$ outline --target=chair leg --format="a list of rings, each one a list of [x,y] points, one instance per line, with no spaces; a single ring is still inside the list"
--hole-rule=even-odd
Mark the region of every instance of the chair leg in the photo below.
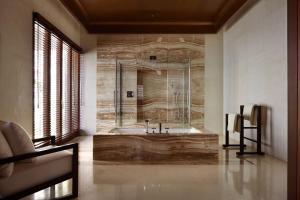
[[[240,116],[240,146],[239,144],[240,151],[235,154],[239,155],[243,155],[244,153],[244,120],[243,116]]]
[[[257,129],[256,127],[257,133],[257,140],[255,141],[246,137],[244,137],[244,128],[245,127],[241,128],[240,139],[240,152],[237,152],[237,156],[248,154],[252,155],[256,154],[257,155],[264,155],[264,154],[261,150],[261,106],[257,107],[258,111],[257,122]],[[244,138],[245,138],[251,141],[256,142],[257,146],[257,150],[252,152],[245,152],[242,147],[243,144],[244,146]],[[243,111],[241,106],[241,108],[241,114]],[[244,122],[240,124],[244,126]],[[242,120],[243,122],[243,119]]]
[[[258,109],[257,124],[257,153],[259,154],[263,154],[261,150],[261,106],[259,106]]]
[[[78,197],[78,179],[74,178],[72,180],[72,197]]]
[[[229,141],[229,130],[228,132],[226,128],[225,135],[225,144],[223,144],[224,149],[225,148],[230,146]]]
[[[257,130],[257,152],[256,153],[260,155],[264,155],[264,152],[262,152],[261,147],[261,142],[262,144],[261,139],[261,127],[259,126]]]
[[[228,114],[226,114],[225,117],[225,145],[224,143],[223,147],[228,147],[229,145],[229,138],[228,123]]]
[[[78,197],[78,163],[79,165],[78,160],[78,144],[74,149],[73,153],[72,168],[73,173],[72,182],[72,197]]]
[[[229,142],[229,138],[228,123],[228,114],[226,114],[225,117],[225,144],[223,144],[223,148],[232,147],[240,147],[240,144],[230,144]],[[244,145],[244,148],[246,148],[246,145]]]
[[[258,154],[262,153],[261,148],[261,134],[258,130],[257,133],[258,131],[257,136],[257,152]]]

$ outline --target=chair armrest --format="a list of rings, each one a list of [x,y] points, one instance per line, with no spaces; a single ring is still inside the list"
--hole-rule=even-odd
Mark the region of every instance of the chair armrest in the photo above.
[[[41,156],[57,152],[69,149],[72,149],[73,151],[73,157],[76,156],[78,157],[78,143],[71,143],[73,144],[68,144],[64,145],[51,147],[40,150],[37,150],[34,152],[24,154],[0,159],[0,165],[5,164],[12,163],[10,162],[15,162],[27,159]]]
[[[41,138],[33,139],[32,140],[33,144],[34,143],[46,141],[50,141],[51,145],[54,145],[55,143],[55,138],[56,140],[55,136],[50,136]]]

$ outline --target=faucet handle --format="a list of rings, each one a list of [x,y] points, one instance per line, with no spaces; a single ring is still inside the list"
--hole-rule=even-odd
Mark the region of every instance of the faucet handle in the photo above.
[[[152,133],[154,134],[156,129],[157,128],[152,128]]]
[[[166,130],[166,134],[168,134],[168,132],[169,128],[167,127],[164,129]]]

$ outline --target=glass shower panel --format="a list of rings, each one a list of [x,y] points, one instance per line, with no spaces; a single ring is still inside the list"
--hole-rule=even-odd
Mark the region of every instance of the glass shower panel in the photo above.
[[[137,109],[137,120],[139,123],[143,123],[147,120],[150,120],[150,123],[167,123],[167,70],[161,67],[155,66],[151,63],[140,63],[137,72],[137,84],[138,90]]]
[[[115,84],[116,82],[114,93],[114,97],[115,115],[115,120],[117,128],[122,126],[122,108],[121,104],[122,100],[122,65],[120,62],[116,61],[116,79]]]
[[[181,128],[190,126],[190,62],[185,62],[178,64],[149,62],[141,60],[131,59],[118,59],[116,63],[116,75],[115,98],[115,119],[117,127],[124,127],[141,126],[145,124],[145,120],[149,120],[152,125],[162,123],[164,127],[174,127]]]
[[[180,128],[189,126],[190,119],[189,112],[189,105],[190,107],[189,98],[189,93],[190,95],[189,88],[190,84],[189,79],[190,76],[189,63],[183,63],[181,64],[176,64],[176,66],[170,67],[169,66],[167,79],[168,83],[168,123],[170,127],[176,127]]]
[[[116,124],[117,127],[125,127],[132,126],[137,124],[137,74],[136,59],[117,59],[116,74],[115,100]]]
[[[190,86],[191,68],[190,70],[191,65],[190,60],[189,61],[186,65],[184,69],[184,75],[183,79],[184,85],[184,91],[183,89],[184,95],[184,99],[183,104],[184,102],[183,108],[184,106],[183,114],[184,112],[183,118],[184,116],[183,121],[184,125],[188,127],[191,125],[191,120],[190,122],[191,116],[190,108],[191,104],[190,91]]]

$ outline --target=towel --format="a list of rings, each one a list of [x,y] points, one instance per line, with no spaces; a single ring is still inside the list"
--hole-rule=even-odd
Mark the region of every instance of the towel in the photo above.
[[[228,125],[227,130],[230,132],[240,132],[240,118],[238,114],[228,114]]]
[[[257,106],[254,104],[247,104],[249,105],[245,105],[244,108],[243,113],[244,119],[249,121],[251,125],[255,125],[257,124],[256,120],[257,122],[256,118],[257,120],[257,109],[255,107]]]

